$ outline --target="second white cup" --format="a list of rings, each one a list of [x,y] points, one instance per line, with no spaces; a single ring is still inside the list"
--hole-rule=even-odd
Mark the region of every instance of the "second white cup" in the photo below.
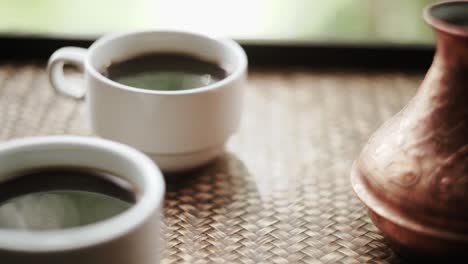
[[[104,36],[91,45],[89,49],[66,47],[59,49],[49,59],[48,72],[52,86],[64,94],[78,98],[85,96],[91,125],[95,133],[99,136],[127,144],[141,150],[152,158],[163,171],[170,172],[185,170],[197,167],[213,159],[222,153],[226,142],[237,129],[241,118],[243,96],[247,70],[247,57],[242,48],[235,41],[213,38],[199,34],[179,31],[144,31]],[[178,52],[192,55],[219,65],[227,72],[227,77],[219,81],[204,87],[187,90],[169,91],[140,89],[115,82],[102,75],[99,71],[114,61],[121,61],[138,55],[157,52]],[[64,64],[71,64],[83,70],[86,83],[82,86],[76,86],[76,83],[67,82],[63,70]]]
[[[122,264],[156,264],[160,262],[162,243],[160,225],[165,189],[163,175],[150,159],[138,151],[125,145],[106,140],[87,137],[65,136],[49,136],[19,139],[0,144],[0,182],[3,183],[21,176],[23,172],[54,168],[79,168],[83,170],[98,171],[108,173],[130,184],[138,198],[132,206],[119,214],[97,222],[72,227],[37,230],[27,228],[20,224],[20,228],[10,228],[3,225],[0,228],[0,264],[27,264],[36,263],[59,264],[99,264],[103,263]],[[23,223],[39,223],[47,219],[56,224],[64,222],[64,212],[72,212],[71,208],[75,208],[75,218],[81,218],[71,199],[55,199],[29,200],[25,207],[11,206],[9,217]],[[36,174],[33,181],[24,181],[20,186],[20,195],[36,192],[47,191],[41,183],[41,175]],[[67,186],[77,185],[79,191],[85,181],[67,179]],[[43,188],[28,192],[34,182]],[[35,210],[49,208],[51,213],[48,218],[47,213]],[[36,216],[24,222],[25,215]]]

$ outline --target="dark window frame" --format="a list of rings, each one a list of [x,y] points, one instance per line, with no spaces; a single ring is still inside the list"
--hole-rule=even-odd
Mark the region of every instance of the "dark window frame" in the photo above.
[[[249,59],[249,66],[254,67],[294,67],[319,68],[347,68],[351,69],[362,68],[372,70],[426,70],[431,63],[434,53],[434,47],[430,45],[395,45],[391,44],[379,45],[365,44],[367,45],[347,44],[303,43],[264,41],[251,41],[237,40],[245,49]],[[57,49],[64,46],[88,47],[97,38],[77,38],[55,35],[47,36],[0,34],[0,61],[20,60],[46,60]]]

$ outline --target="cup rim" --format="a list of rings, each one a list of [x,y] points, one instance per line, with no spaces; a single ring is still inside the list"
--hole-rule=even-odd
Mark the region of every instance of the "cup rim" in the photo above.
[[[3,155],[20,150],[26,150],[32,147],[53,147],[57,149],[65,147],[83,147],[92,151],[93,149],[104,150],[123,157],[140,168],[143,173],[143,179],[148,191],[143,192],[135,204],[123,212],[110,218],[88,225],[57,230],[29,231],[10,229],[0,229],[0,250],[8,250],[24,252],[49,252],[70,250],[92,246],[112,241],[119,238],[136,229],[147,221],[157,209],[162,207],[165,190],[165,186],[162,173],[152,161],[140,151],[123,144],[104,139],[78,136],[47,136],[43,137],[36,137],[16,139],[0,144],[0,151]]]
[[[434,9],[446,6],[452,5],[463,4],[468,6],[468,0],[448,0],[450,1],[445,1],[432,4],[425,7],[423,13],[423,17],[426,22],[435,29],[442,32],[462,37],[468,38],[468,29],[458,25],[451,23],[445,21],[439,18],[435,17],[432,13]]]
[[[131,31],[106,35],[98,39],[89,47],[85,62],[85,67],[93,77],[108,85],[124,90],[134,92],[145,94],[162,95],[182,95],[202,93],[208,91],[219,89],[224,87],[228,84],[242,77],[242,76],[247,69],[248,61],[246,53],[238,43],[230,39],[222,38],[216,38],[203,34],[191,31],[177,30],[140,30],[138,31]],[[216,42],[226,47],[239,59],[239,64],[235,67],[234,71],[224,78],[223,79],[208,85],[191,89],[171,91],[155,90],[142,89],[122,84],[111,80],[100,73],[91,63],[91,58],[97,48],[109,42],[119,38],[133,35],[148,34],[172,34],[170,33],[203,38],[210,41]]]

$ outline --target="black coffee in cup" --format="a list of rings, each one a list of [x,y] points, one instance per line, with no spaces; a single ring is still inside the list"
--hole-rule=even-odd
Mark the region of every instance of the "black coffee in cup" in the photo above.
[[[107,219],[121,213],[131,207],[137,200],[136,193],[132,185],[118,176],[92,169],[69,167],[58,167],[54,168],[44,168],[20,172],[0,183],[0,228],[31,230],[48,230],[69,228],[91,224]]]
[[[224,79],[228,73],[221,67],[215,63],[209,62],[190,55],[179,53],[149,53],[144,54],[118,62],[113,62],[101,71],[103,75],[116,82],[129,86],[137,88],[152,90],[174,91],[191,89],[203,87]]]

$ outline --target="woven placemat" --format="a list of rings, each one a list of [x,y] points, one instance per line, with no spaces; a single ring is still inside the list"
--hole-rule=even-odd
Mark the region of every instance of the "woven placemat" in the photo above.
[[[364,207],[352,192],[349,180],[350,166],[363,144],[378,125],[401,108],[415,92],[422,75],[328,71],[323,72],[300,70],[254,70],[250,75],[246,98],[245,111],[241,128],[228,144],[226,153],[213,163],[190,173],[167,177],[168,186],[165,205],[164,234],[166,245],[163,263],[401,263],[400,259],[389,249],[385,241],[369,220]],[[92,135],[86,123],[83,102],[56,95],[49,85],[43,63],[16,64],[4,63],[0,66],[0,140],[37,135],[63,134]]]

